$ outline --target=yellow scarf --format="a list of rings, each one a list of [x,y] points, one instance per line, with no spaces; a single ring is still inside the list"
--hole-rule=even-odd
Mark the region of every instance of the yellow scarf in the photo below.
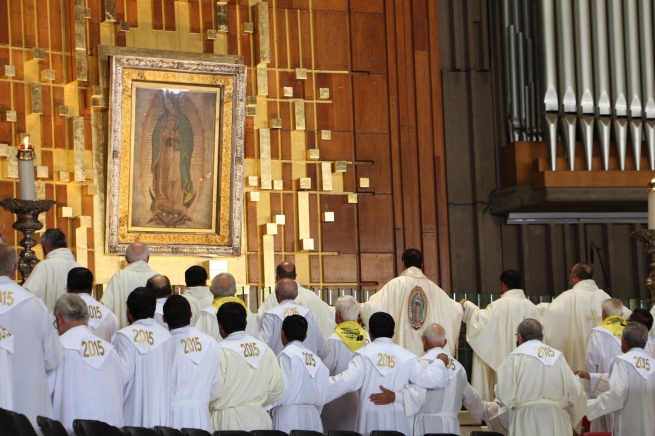
[[[366,339],[366,331],[355,321],[345,321],[335,327],[334,331],[353,353],[365,345]]]
[[[236,297],[232,296],[227,296],[229,297],[219,297],[214,299],[212,305],[212,306],[218,310],[224,303],[228,303],[233,302],[241,304],[243,307],[247,309],[247,308],[244,302],[240,299]]]
[[[617,337],[621,337],[623,330],[627,324],[627,321],[623,318],[619,316],[609,316],[605,318],[601,324],[601,328],[602,327],[608,330],[613,333],[613,335]]]

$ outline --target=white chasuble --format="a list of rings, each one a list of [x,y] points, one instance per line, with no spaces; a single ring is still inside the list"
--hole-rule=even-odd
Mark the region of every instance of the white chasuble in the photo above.
[[[218,344],[221,351],[220,370],[219,382],[214,386],[212,393],[212,402],[210,406],[212,426],[212,431],[237,430],[268,430],[272,428],[271,418],[264,410],[265,406],[271,405],[280,399],[285,390],[284,380],[277,359],[271,349],[263,342],[241,331],[232,333]]]
[[[609,414],[613,414],[613,434],[619,436],[627,435],[655,436],[655,415],[653,411],[653,400],[655,396],[655,378],[653,374],[655,370],[655,359],[641,348],[634,348],[626,353],[617,357],[612,363],[609,381],[609,390],[603,393],[596,398],[588,401],[587,418],[594,419]]]
[[[426,277],[420,269],[413,267],[404,270],[400,276],[391,280],[379,291],[375,293],[363,307],[362,317],[367,325],[372,314],[378,311],[384,311],[392,316],[396,324],[393,341],[416,355],[423,354],[423,346],[421,340],[421,336],[426,326],[432,323],[438,323],[444,327],[448,341],[446,349],[450,354],[455,355],[460,331],[463,312],[462,306],[451,299],[449,295]]]
[[[118,319],[115,314],[112,313],[110,309],[93,298],[90,294],[84,293],[78,293],[78,294],[88,306],[89,315],[88,328],[93,334],[110,343],[114,334],[118,331],[119,327]]]
[[[395,430],[407,435],[412,434],[413,416],[407,417],[402,404],[395,403],[377,406],[368,399],[371,394],[380,392],[380,385],[395,392],[399,391],[411,381],[420,387],[433,389],[446,387],[449,381],[445,366],[441,360],[437,360],[427,368],[423,367],[416,356],[396,344],[389,338],[377,338],[373,342],[357,351],[344,372],[331,378],[327,401],[333,401],[346,393],[359,391],[360,404],[356,431],[365,436],[374,430]]]
[[[600,325],[602,321],[602,302],[611,297],[597,286],[593,280],[581,280],[571,289],[560,294],[546,309],[543,313],[544,342],[554,348],[562,351],[571,369],[575,371],[584,368],[585,358],[586,342],[591,329]]]
[[[147,262],[143,261],[137,261],[127,265],[124,269],[117,272],[111,277],[104,291],[101,302],[108,307],[117,317],[119,321],[119,327],[123,328],[129,325],[129,321],[126,314],[126,302],[129,295],[135,288],[145,286],[148,279],[158,273],[152,270]]]
[[[30,420],[33,426],[38,429],[36,416],[54,417],[47,379],[47,375],[59,366],[64,354],[64,349],[54,328],[43,301],[21,287],[8,277],[0,275],[0,324],[10,332],[14,338],[14,351],[11,355],[11,361],[13,376],[7,380],[13,383],[13,410],[26,415]]]
[[[474,351],[478,358],[473,360],[472,379],[472,385],[485,401],[493,401],[494,397],[493,389],[495,373],[498,369],[507,355],[516,348],[516,329],[523,320],[530,318],[540,321],[540,314],[537,308],[525,295],[522,289],[511,289],[502,294],[501,298],[493,302],[482,310],[469,301],[465,303],[463,320],[467,325],[466,333],[467,341]]]
[[[120,330],[114,335],[113,344],[120,357],[124,384],[124,416],[125,426],[147,427],[162,426],[170,426],[171,418],[172,370],[176,353],[176,346],[169,332],[156,323],[153,317],[136,321],[129,326]]]
[[[259,335],[260,339],[268,344],[268,345],[277,356],[283,348],[281,340],[282,323],[286,316],[293,315],[299,315],[304,317],[308,323],[307,337],[302,344],[316,354],[323,355],[325,347],[325,340],[315,317],[311,310],[298,304],[292,300],[285,300],[278,305],[262,314],[260,320],[260,328]]]
[[[510,409],[510,435],[552,436],[569,436],[573,434],[572,428],[580,422],[586,411],[586,397],[580,380],[573,374],[561,352],[537,340],[531,340],[522,344],[507,357],[499,369],[497,376],[496,396],[499,401]]]
[[[311,310],[317,321],[320,329],[324,338],[326,338],[331,335],[336,325],[335,320],[335,309],[323,301],[314,291],[305,288],[298,284],[298,295],[295,300],[296,303]],[[258,309],[258,316],[260,322],[262,314],[278,305],[278,303],[274,292],[272,292]]]
[[[123,410],[123,382],[120,359],[113,346],[95,335],[84,326],[78,326],[67,331],[59,338],[66,351],[62,363],[49,377],[53,392],[52,397],[55,419],[61,422],[70,434],[74,436],[73,423],[74,419],[86,419],[102,421],[119,428],[124,425]]]
[[[177,429],[188,428],[196,428],[211,432],[211,425],[209,409],[212,389],[219,379],[220,371],[220,351],[216,342],[213,338],[199,331],[195,327],[187,326],[170,331],[177,349],[172,374],[173,378],[172,383],[173,389],[171,405],[172,413],[172,427]]]
[[[294,341],[285,346],[279,355],[278,359],[284,379],[286,390],[284,394],[273,410],[273,428],[284,432],[288,434],[293,430],[315,431],[323,433],[323,428],[320,416],[320,412],[324,404],[329,384],[329,372],[319,357],[304,346],[302,342]]]
[[[66,289],[68,274],[70,270],[76,267],[82,267],[76,261],[70,249],[66,248],[58,248],[48,253],[43,261],[36,264],[32,272],[23,285],[25,289],[42,299],[49,311],[52,311],[57,300],[66,293]]]

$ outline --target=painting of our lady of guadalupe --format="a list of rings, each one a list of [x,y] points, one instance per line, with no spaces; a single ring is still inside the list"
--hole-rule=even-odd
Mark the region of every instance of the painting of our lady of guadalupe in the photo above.
[[[218,155],[216,148],[218,133],[216,123],[219,95],[215,92],[205,92],[201,89],[166,89],[145,86],[136,88],[134,135],[134,164],[130,228],[143,230],[163,228],[167,231],[182,230],[213,231],[215,226],[216,207]]]

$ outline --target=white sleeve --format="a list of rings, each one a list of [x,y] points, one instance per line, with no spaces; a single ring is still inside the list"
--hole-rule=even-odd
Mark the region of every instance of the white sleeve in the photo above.
[[[261,318],[259,334],[259,339],[264,342],[270,347],[272,348],[276,343],[273,337],[275,328],[275,315],[269,314],[264,314]]]
[[[366,371],[366,358],[358,354],[355,354],[350,361],[347,369],[343,372],[336,376],[330,377],[330,383],[327,396],[325,402],[328,403],[341,396],[349,392],[356,391],[362,387]]]
[[[124,386],[133,378],[136,370],[136,356],[137,350],[129,339],[123,334],[115,334],[113,339],[112,344],[120,359]]]
[[[448,373],[444,364],[440,359],[436,359],[425,369],[418,359],[412,359],[410,373],[410,382],[414,383],[420,387],[427,389],[438,389],[445,388],[449,382]]]
[[[609,385],[609,391],[602,393],[598,398],[587,401],[587,419],[592,420],[618,410],[622,408],[627,397],[628,389],[628,374],[624,367],[630,364],[617,359],[614,364],[610,374]]]
[[[459,379],[458,381],[464,385],[462,396],[462,401],[463,405],[469,412],[472,418],[477,421],[481,420],[485,409],[485,404],[480,395],[468,382],[465,370],[462,368],[458,374]]]

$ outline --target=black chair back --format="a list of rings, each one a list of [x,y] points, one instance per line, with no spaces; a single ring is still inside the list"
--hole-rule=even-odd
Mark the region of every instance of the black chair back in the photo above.
[[[503,436],[502,434],[497,432],[479,431],[475,431],[471,433],[471,436]]]
[[[15,430],[19,436],[38,436],[34,428],[29,420],[25,415],[11,411],[10,410],[10,415],[11,415]]]
[[[73,421],[73,428],[76,436],[124,436],[122,431],[118,428],[101,421],[93,420],[84,420],[78,419]]]
[[[19,436],[18,430],[15,428],[12,416],[10,411],[5,409],[0,409],[0,428],[3,433],[8,436]]]
[[[348,431],[330,430],[332,431],[328,431],[327,436],[362,436],[360,433],[352,431]]]
[[[287,433],[277,430],[255,430],[250,433],[254,436],[288,436]]]
[[[206,430],[191,428],[183,428],[182,427],[181,432],[183,436],[211,436],[211,433],[207,432]]]
[[[459,435],[448,433],[428,433],[423,436],[457,436]]]
[[[37,423],[42,432],[46,436],[68,436],[68,433],[62,423],[58,421],[45,417],[41,416],[37,416]]]
[[[213,433],[213,436],[252,436],[251,432],[234,430],[230,431],[229,430],[227,431],[217,431]]]
[[[378,430],[370,432],[370,436],[405,436],[403,433],[395,431],[381,431]]]
[[[292,436],[323,436],[323,433],[318,432],[314,431],[300,430],[292,430],[289,435]]]
[[[157,434],[159,436],[182,436],[182,432],[178,430],[170,427],[159,426],[155,426],[153,429]]]
[[[124,436],[157,436],[157,433],[153,430],[148,428],[140,427],[134,427],[126,426],[122,428]]]

